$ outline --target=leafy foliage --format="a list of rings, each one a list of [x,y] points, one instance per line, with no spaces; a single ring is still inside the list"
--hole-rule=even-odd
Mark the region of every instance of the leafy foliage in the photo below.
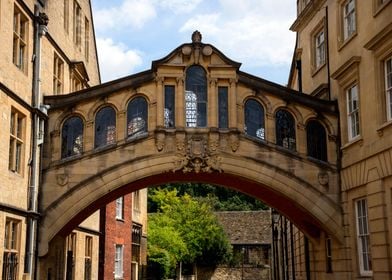
[[[168,184],[164,186],[165,189],[172,190],[177,190],[179,195],[189,194],[192,197],[202,203],[207,203],[215,211],[246,211],[265,210],[269,208],[260,201],[254,198],[233,190],[226,188],[208,184],[194,183],[183,183],[181,184]],[[156,212],[158,207],[156,203],[150,199],[148,201],[148,212]],[[154,189],[149,189],[150,193]]]
[[[190,195],[186,194],[179,196],[176,189],[164,189],[156,188],[150,194],[150,198],[156,207],[157,213],[150,214],[148,226],[149,235],[148,250],[149,260],[159,264],[163,269],[165,277],[171,276],[178,262],[191,263],[206,263],[212,265],[228,261],[231,256],[231,246],[223,230],[212,211],[211,207],[207,204],[194,199]]]

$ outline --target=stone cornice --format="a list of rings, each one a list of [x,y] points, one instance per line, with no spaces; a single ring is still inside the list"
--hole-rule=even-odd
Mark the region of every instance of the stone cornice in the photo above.
[[[301,12],[297,17],[297,18],[292,25],[291,24],[290,30],[297,32],[301,31],[301,29],[309,23],[309,22],[320,9],[325,0],[314,0],[307,4],[307,5]]]
[[[357,56],[353,56],[349,59],[339,67],[336,71],[332,73],[331,77],[336,80],[338,80],[349,70],[351,70],[353,65],[359,64],[361,57]]]
[[[392,23],[390,23],[384,28],[370,39],[364,46],[366,49],[374,51],[376,49],[377,49],[382,42],[392,37]]]

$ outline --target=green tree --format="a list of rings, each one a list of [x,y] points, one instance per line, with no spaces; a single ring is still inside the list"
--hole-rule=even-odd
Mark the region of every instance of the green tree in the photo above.
[[[166,277],[170,276],[176,266],[179,262],[215,265],[222,262],[226,262],[230,259],[232,251],[231,246],[223,230],[208,204],[199,202],[187,194],[179,196],[176,190],[161,189],[157,188],[151,194],[150,198],[157,206],[157,213],[150,215],[148,224],[149,228],[149,237],[148,248],[149,260],[157,263],[162,267]]]

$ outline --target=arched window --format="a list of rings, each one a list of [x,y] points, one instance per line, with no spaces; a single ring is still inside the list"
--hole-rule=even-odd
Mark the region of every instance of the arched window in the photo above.
[[[128,104],[127,115],[127,133],[128,137],[130,137],[142,134],[146,132],[148,127],[147,124],[148,118],[148,105],[146,100],[142,97],[136,97]]]
[[[307,152],[308,156],[324,161],[327,161],[327,151],[326,132],[324,127],[319,122],[315,120],[310,120],[312,121],[309,121],[306,127],[307,137]]]
[[[107,145],[115,143],[116,139],[116,115],[115,110],[111,107],[107,106],[99,110],[95,118],[95,148],[101,147]]]
[[[81,154],[83,150],[83,120],[79,117],[75,116],[71,117],[65,121],[62,127],[62,131],[61,138],[62,136],[61,157],[64,158]]]
[[[201,66],[193,65],[187,69],[186,73],[185,90],[185,100],[186,122],[186,127],[205,127],[207,124],[207,82],[205,70]]]
[[[245,133],[250,136],[256,137],[261,139],[265,139],[264,113],[264,109],[257,101],[250,99],[245,104]]]
[[[276,113],[276,144],[283,147],[288,149],[294,151],[296,150],[296,146],[295,125],[295,121],[293,117],[288,111],[284,110],[278,110]]]

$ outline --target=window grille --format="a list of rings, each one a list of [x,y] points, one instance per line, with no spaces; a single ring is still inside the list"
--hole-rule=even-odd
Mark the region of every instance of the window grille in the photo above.
[[[256,101],[252,99],[248,100],[245,104],[245,132],[247,135],[255,137],[261,139],[265,140],[264,114],[264,108]]]
[[[218,107],[219,125],[218,123],[219,128],[228,128],[228,88],[226,87],[218,87]]]
[[[148,111],[147,104],[146,100],[142,97],[137,97],[131,101],[128,106],[127,115],[127,133],[128,137],[131,137],[135,136],[140,135],[147,132],[147,117]]]
[[[310,121],[309,121],[306,128],[307,136],[307,150],[308,156],[324,161],[327,161],[327,149],[326,134],[325,129],[318,121],[312,120]]]
[[[290,150],[295,151],[296,149],[296,144],[295,125],[295,121],[293,117],[288,111],[284,110],[279,110],[276,114],[276,144]]]
[[[173,128],[175,125],[175,87],[170,85],[165,85],[165,93],[164,91],[165,97],[164,118],[164,126],[167,128]]]
[[[115,110],[111,107],[105,107],[101,109],[96,115],[95,122],[95,148],[105,146],[110,144],[114,144],[116,140],[116,115]]]
[[[205,70],[201,66],[193,65],[187,69],[186,74],[185,102],[186,120],[186,127],[205,127],[207,124],[207,82]]]
[[[81,118],[76,116],[68,119],[64,122],[62,129],[62,158],[71,157],[69,156],[77,155],[81,154],[83,150],[83,122]]]

